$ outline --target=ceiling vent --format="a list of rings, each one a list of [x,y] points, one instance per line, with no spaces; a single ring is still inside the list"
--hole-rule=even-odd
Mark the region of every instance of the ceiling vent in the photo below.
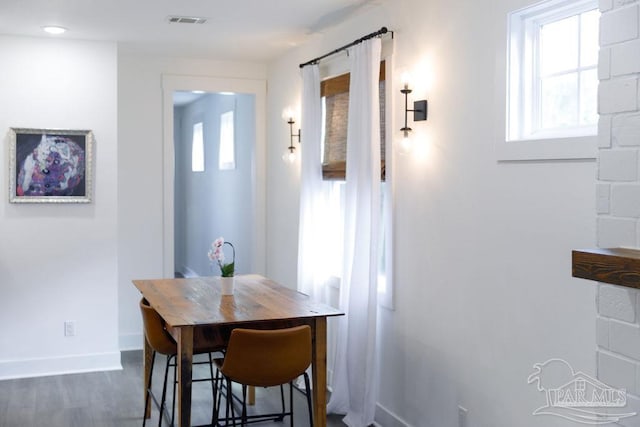
[[[169,23],[195,24],[204,24],[207,20],[206,18],[200,17],[196,17],[176,16],[170,16],[167,18]]]

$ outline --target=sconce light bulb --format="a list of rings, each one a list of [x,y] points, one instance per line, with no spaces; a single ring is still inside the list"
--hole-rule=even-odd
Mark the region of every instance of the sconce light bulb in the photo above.
[[[288,107],[283,110],[282,117],[285,121],[290,122],[295,122],[294,117],[294,113],[292,108],[290,107]]]
[[[411,152],[412,150],[412,144],[413,146],[412,140],[408,132],[405,132],[403,137],[401,141],[400,142],[400,152],[403,154],[407,154]]]
[[[291,147],[288,147],[282,157],[283,160],[287,163],[292,164],[295,162],[296,158],[295,148]]]
[[[408,89],[410,84],[411,78],[410,74],[408,72],[404,72],[401,76],[401,81],[404,88],[404,89]]]

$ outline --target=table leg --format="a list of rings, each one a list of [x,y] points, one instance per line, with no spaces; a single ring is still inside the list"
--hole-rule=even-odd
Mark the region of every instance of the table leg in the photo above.
[[[178,403],[179,427],[191,427],[191,421],[192,374],[193,350],[193,327],[186,326],[178,328],[178,353],[177,357],[178,361]]]
[[[143,335],[143,364],[144,368],[143,381],[143,397],[144,407],[146,407],[145,414],[144,413],[145,418],[151,418],[151,404],[147,405],[146,399],[147,387],[149,384],[149,378],[151,373],[152,355],[153,351],[147,341]]]
[[[316,317],[313,323],[312,330],[313,339],[312,358],[312,383],[313,385],[312,396],[314,415],[314,427],[326,427],[326,330],[326,317]]]
[[[248,405],[253,406],[251,405],[255,405],[255,401],[256,397],[255,388],[254,386],[249,386],[248,389]]]

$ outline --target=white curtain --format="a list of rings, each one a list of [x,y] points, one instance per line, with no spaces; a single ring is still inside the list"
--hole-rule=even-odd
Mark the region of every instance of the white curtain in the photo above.
[[[302,99],[302,115],[301,126],[304,130],[301,136],[304,145],[301,148],[301,179],[300,202],[299,242],[298,259],[298,290],[320,301],[326,301],[324,281],[324,273],[320,270],[323,266],[317,262],[322,259],[324,219],[323,187],[321,157],[322,111],[320,91],[319,65],[309,65],[302,69],[303,82]]]
[[[329,412],[346,414],[344,421],[349,427],[366,427],[374,422],[376,395],[376,331],[377,285],[379,249],[378,241],[380,218],[380,150],[379,73],[381,50],[381,40],[376,38],[361,43],[350,51],[351,71],[347,144],[347,156],[344,239],[344,262],[340,296],[340,308],[347,314],[339,319],[338,336],[333,377],[333,390],[328,407]]]

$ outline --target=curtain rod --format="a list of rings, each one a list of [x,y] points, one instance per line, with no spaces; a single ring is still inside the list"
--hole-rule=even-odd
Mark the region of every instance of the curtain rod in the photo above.
[[[321,60],[332,55],[340,52],[365,41],[372,38],[386,34],[389,30],[385,27],[382,27],[381,29],[375,32],[371,33],[356,40],[346,45],[336,49],[328,53],[301,64],[300,63],[300,68],[317,63]],[[391,31],[392,36],[393,38],[393,31]]]

